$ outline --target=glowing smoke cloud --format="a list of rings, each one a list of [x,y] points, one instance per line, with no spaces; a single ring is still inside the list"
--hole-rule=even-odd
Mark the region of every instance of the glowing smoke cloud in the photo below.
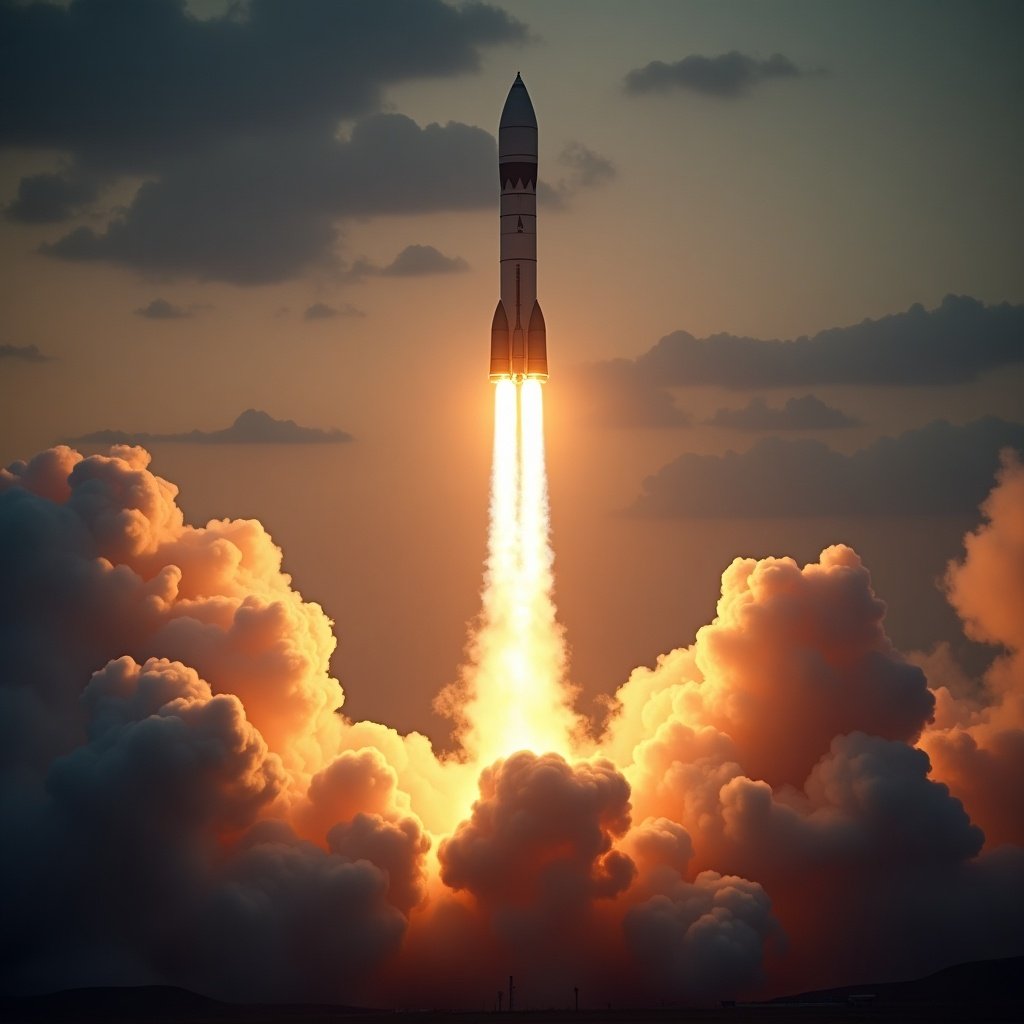
[[[689,644],[632,673],[596,750],[576,744],[552,595],[540,386],[496,388],[495,459],[484,610],[465,673],[462,757],[439,760],[425,737],[342,716],[343,693],[328,668],[335,641],[327,615],[293,589],[277,548],[255,520],[186,525],[172,484],[150,472],[147,452],[123,446],[90,458],[60,446],[0,472],[0,990],[27,991],[100,984],[176,984],[226,998],[479,1008],[514,971],[522,1006],[570,1006],[574,984],[586,1006],[688,1002],[927,972],[948,962],[1021,953],[1024,879],[1018,764],[1023,735],[1024,469],[1008,462],[962,564],[950,570],[951,597],[974,635],[1004,647],[981,685],[964,691],[940,665],[932,682],[892,646],[867,570],[850,548],[835,545],[806,567],[786,558],[738,559],[724,572],[717,616]],[[1011,787],[1002,802],[987,792],[994,781]]]
[[[996,646],[1002,651],[980,681],[972,681],[953,663],[945,651],[922,661],[936,684],[937,711],[935,720],[920,742],[954,793],[964,802],[973,820],[983,828],[988,842],[1024,845],[1024,740],[1024,504],[1024,468],[1005,452],[999,483],[982,507],[987,522],[965,538],[966,557],[962,563],[950,563],[946,581],[950,599],[964,620],[970,637]]]

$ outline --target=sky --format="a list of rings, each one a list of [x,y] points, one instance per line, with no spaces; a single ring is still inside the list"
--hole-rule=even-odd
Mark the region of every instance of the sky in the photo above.
[[[480,612],[493,440],[487,330],[497,293],[496,124],[510,83],[521,72],[539,119],[538,294],[546,314],[551,377],[544,390],[555,604],[590,741],[628,755],[645,692],[633,670],[660,667],[729,625],[733,559],[791,558],[854,579],[864,602],[884,601],[884,650],[900,664],[928,666],[928,686],[967,701],[1010,692],[1019,635],[976,606],[985,556],[965,548],[965,535],[1011,538],[1020,475],[999,451],[1024,451],[1024,215],[1021,198],[1024,13],[1016,2],[656,2],[325,2],[77,2],[0,4],[0,255],[0,465],[20,466],[53,445],[69,444],[87,456],[137,442],[153,454],[147,471],[135,456],[95,475],[113,489],[111,531],[143,530],[187,548],[157,477],[174,483],[179,508],[204,546],[231,529],[209,521],[257,520],[283,553],[282,577],[254,525],[256,569],[244,564],[221,598],[285,593],[289,615],[312,616],[318,671],[343,685],[346,716],[424,734],[440,752],[458,745],[434,698],[460,677]],[[1019,828],[980,804],[950,734],[919,740],[930,713],[919,703],[821,726],[822,744],[787,773],[739,726],[709,712],[701,721],[747,751],[750,786],[815,783],[802,799],[837,790],[844,757],[894,779],[916,756],[870,744],[920,741],[976,823],[954,822],[956,856],[981,848],[970,828],[1020,841]],[[176,656],[135,636],[110,597],[109,646],[66,659],[67,692],[81,693],[91,675],[123,696],[131,668],[103,668],[108,659]],[[623,838],[652,893],[660,838],[620,830],[619,774],[565,782],[601,794],[607,836]],[[722,867],[787,900],[794,881],[757,872],[743,849],[692,841],[693,865]],[[473,818],[463,844],[448,845],[444,870],[488,906],[489,884],[470,864]],[[51,596],[23,634],[57,649],[84,624],[55,613]],[[691,827],[690,811],[663,816],[638,757],[631,761],[634,813]],[[154,580],[149,553],[116,544],[101,556]],[[19,468],[10,487],[60,505],[66,493]],[[33,985],[67,976],[41,938]],[[995,939],[921,957],[918,964],[1005,949]],[[4,542],[12,560],[43,527],[16,527],[19,504]],[[822,980],[816,965],[768,973],[776,986]],[[453,835],[409,796],[425,836]],[[795,835],[786,802],[766,811],[782,837]],[[424,980],[394,968],[393,990],[422,993]],[[282,758],[284,768],[259,765],[269,793],[279,771],[317,773]],[[373,931],[388,950],[402,928],[393,916]],[[91,471],[75,470],[90,531]],[[277,757],[280,737],[240,695]],[[197,969],[186,977],[205,990],[235,991]],[[52,756],[91,756],[62,733]],[[811,933],[804,911],[790,911],[782,930]],[[121,976],[114,953],[84,980]],[[745,924],[766,944],[774,926],[755,914]],[[625,706],[618,732],[602,734],[602,717]],[[871,580],[845,555],[823,556],[835,544],[855,550]],[[946,731],[968,726],[939,699]],[[594,874],[615,894],[617,861]],[[646,917],[625,928],[647,950]],[[398,795],[417,789],[395,762]],[[133,507],[131,486],[160,497]],[[79,543],[71,525],[55,550]],[[329,851],[342,858],[353,827]],[[42,511],[26,523],[65,522]]]

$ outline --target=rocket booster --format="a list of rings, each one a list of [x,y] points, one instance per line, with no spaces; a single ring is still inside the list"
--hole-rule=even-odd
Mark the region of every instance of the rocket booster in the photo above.
[[[504,105],[499,125],[498,155],[500,188],[500,296],[492,322],[490,368],[490,381],[509,379],[519,382],[525,379],[547,380],[546,327],[537,297],[536,201],[538,152],[538,126],[532,103],[521,77],[518,73]]]

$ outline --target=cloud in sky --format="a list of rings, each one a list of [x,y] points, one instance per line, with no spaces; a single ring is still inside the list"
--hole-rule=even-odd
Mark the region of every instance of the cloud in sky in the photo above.
[[[74,169],[59,173],[43,173],[21,178],[16,197],[4,210],[6,218],[13,222],[32,224],[56,223],[70,218],[97,199],[100,191],[97,176]]]
[[[337,236],[335,221],[346,216],[465,209],[493,203],[491,175],[497,154],[493,137],[481,129],[455,123],[422,127],[400,114],[376,114],[359,121],[348,139],[297,134],[238,140],[229,137],[203,153],[174,160],[158,178],[143,184],[126,210],[99,231],[83,225],[42,249],[49,255],[73,261],[103,261],[149,271],[254,285],[290,278],[314,264],[332,264]]]
[[[436,0],[359,5],[313,0],[296,5],[285,0],[256,0],[221,17],[200,20],[190,15],[182,2],[111,4],[101,0],[79,0],[66,6],[5,4],[0,7],[0,37],[8,44],[0,81],[6,101],[0,120],[0,144],[58,149],[73,154],[81,166],[103,171],[142,173],[165,170],[169,160],[206,151],[223,138],[286,136],[292,131],[326,138],[340,119],[363,117],[379,107],[382,89],[398,81],[454,75],[478,70],[482,47],[527,41],[526,27],[504,11],[481,3],[455,7]]]
[[[636,360],[618,360],[605,364],[608,377],[623,376],[627,388],[635,377],[656,388],[708,385],[730,388],[796,388],[827,385],[943,385],[971,381],[989,370],[1024,362],[1024,306],[1005,303],[986,305],[972,297],[948,295],[936,309],[926,310],[918,303],[903,312],[849,326],[831,328],[792,340],[765,340],[721,334],[699,339],[682,330],[666,336]]]
[[[617,172],[614,164],[608,159],[579,142],[570,142],[562,150],[557,159],[558,164],[564,171],[550,182],[542,178],[538,184],[538,201],[555,208],[563,207],[580,191],[586,188],[602,185],[614,179]]]
[[[744,453],[727,452],[724,456],[686,453],[643,481],[643,492],[632,509],[644,515],[689,517],[726,516],[743,518],[881,515],[969,515],[984,498],[999,463],[1000,450],[1009,447],[1024,452],[1024,425],[988,417],[958,427],[941,420],[895,437],[883,437],[852,455],[841,454],[818,440],[765,437]]]
[[[770,407],[763,398],[754,396],[746,406],[739,408],[721,408],[707,421],[710,425],[749,431],[836,429],[857,426],[861,422],[838,409],[830,406],[812,394],[789,398],[782,407]]]
[[[135,314],[144,318],[156,320],[169,320],[189,318],[193,315],[193,308],[185,307],[174,304],[162,298],[158,297],[153,299],[145,306],[134,310]]]
[[[338,307],[334,307],[319,301],[307,307],[303,313],[303,319],[307,321],[316,321],[341,317],[362,317],[366,314],[351,304],[344,304]]]
[[[35,345],[20,346],[4,343],[0,345],[0,359],[10,359],[28,362],[45,362],[50,361],[51,357],[47,356]]]
[[[351,442],[354,438],[346,432],[335,428],[325,429],[302,426],[289,419],[279,420],[260,410],[248,409],[241,413],[229,428],[211,431],[192,430],[187,432],[158,434],[112,430],[99,430],[76,437],[74,442],[106,445],[172,443],[218,444],[314,444]]]
[[[405,247],[389,264],[378,266],[365,259],[356,260],[347,273],[347,277],[356,278],[368,276],[407,277],[461,272],[469,269],[469,264],[459,256],[449,257],[430,245],[411,244]]]
[[[624,86],[626,93],[633,95],[669,92],[675,90],[686,90],[709,96],[733,98],[749,93],[755,85],[768,80],[800,77],[805,74],[786,56],[776,53],[764,60],[734,50],[713,57],[691,54],[671,64],[656,60],[627,73]]]
[[[926,311],[919,303],[904,312],[850,326],[831,328],[792,340],[766,340],[722,334],[699,339],[682,330],[666,336],[636,359],[620,358],[574,368],[581,401],[593,422],[615,427],[676,427],[690,424],[690,417],[677,407],[671,387],[714,386],[735,389],[797,388],[832,385],[891,386],[945,385],[968,382],[991,370],[1024,362],[1024,306],[1005,303],[988,306],[971,297],[948,295],[936,309]],[[813,395],[789,400],[778,422],[770,423],[770,407],[763,416],[756,400],[744,410],[720,410],[712,420],[715,425],[766,424],[749,429],[789,429],[785,423],[814,422],[813,430],[843,425],[830,414],[845,415],[839,410],[818,409]]]
[[[69,6],[0,6],[0,35],[9,47],[0,76],[5,102],[0,118],[0,145],[48,148],[65,154],[68,170],[25,178],[8,216],[48,223],[86,211],[105,188],[128,176],[146,178],[135,197],[102,228],[84,224],[45,245],[42,251],[67,260],[101,260],[143,271],[248,284],[284,280],[332,259],[338,218],[468,208],[493,202],[494,138],[483,130],[459,124],[417,126],[399,114],[377,114],[385,87],[412,78],[450,76],[478,70],[483,47],[527,42],[526,27],[509,14],[485,4],[454,6],[437,1],[355,5],[313,0],[296,7],[282,0],[258,0],[223,17],[199,20],[176,2],[115,6],[94,0],[81,0]],[[348,139],[337,138],[342,120],[356,121]]]

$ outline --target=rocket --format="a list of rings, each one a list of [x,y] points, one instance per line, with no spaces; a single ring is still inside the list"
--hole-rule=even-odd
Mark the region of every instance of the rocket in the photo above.
[[[501,114],[498,136],[498,157],[500,189],[500,296],[492,322],[490,368],[490,381],[509,379],[519,382],[525,379],[547,380],[546,327],[537,297],[536,200],[538,152],[538,126],[533,106],[521,76],[517,74]]]

